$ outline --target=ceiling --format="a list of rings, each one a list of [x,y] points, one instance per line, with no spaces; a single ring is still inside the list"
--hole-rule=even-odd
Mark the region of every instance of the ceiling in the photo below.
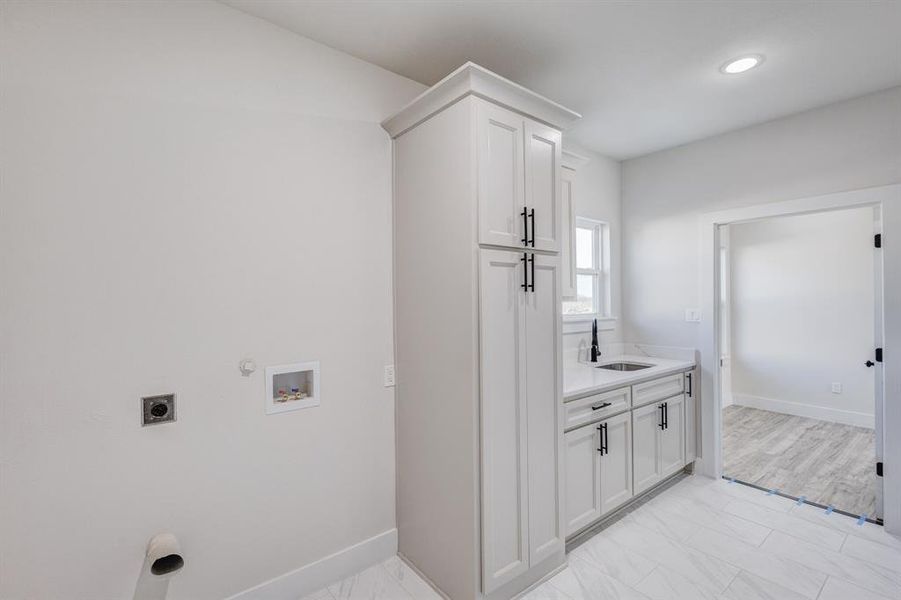
[[[561,1],[327,0],[221,0],[228,5],[430,86],[469,59],[584,115],[566,137],[591,150],[619,159],[634,157],[860,95],[901,85],[901,0],[764,1],[706,0],[605,2]],[[728,59],[747,53],[760,53],[767,58],[761,66],[741,75],[722,75],[718,68]]]

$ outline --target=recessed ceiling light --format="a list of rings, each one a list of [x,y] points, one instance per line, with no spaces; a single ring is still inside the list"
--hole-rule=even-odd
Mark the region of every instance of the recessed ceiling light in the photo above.
[[[764,59],[763,55],[756,54],[752,55],[747,55],[733,59],[725,63],[720,69],[723,74],[737,74],[745,72],[760,65]]]

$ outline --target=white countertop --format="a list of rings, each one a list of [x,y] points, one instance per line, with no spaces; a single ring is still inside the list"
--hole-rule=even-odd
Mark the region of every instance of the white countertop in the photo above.
[[[600,356],[597,363],[564,363],[564,384],[563,396],[565,401],[630,385],[691,369],[695,366],[694,360],[683,360],[634,355],[616,355],[614,356]],[[652,367],[635,371],[624,372],[597,368],[597,366],[616,362],[627,362],[653,365]]]

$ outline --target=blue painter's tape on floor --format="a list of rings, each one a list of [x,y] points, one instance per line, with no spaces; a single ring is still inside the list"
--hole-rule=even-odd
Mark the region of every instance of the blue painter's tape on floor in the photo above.
[[[861,526],[866,522],[867,516],[866,514],[862,514],[864,515],[860,515],[857,521],[857,526]]]
[[[835,508],[831,505],[829,505],[826,510],[825,513],[827,515],[831,515],[834,509]]]
[[[800,506],[804,504],[806,500],[806,498],[805,496],[801,496],[797,501],[796,505]]]
[[[770,489],[766,494],[771,496],[774,495],[779,491],[776,489]]]
[[[734,477],[730,478],[730,479],[728,483],[733,484],[735,483],[735,478]]]

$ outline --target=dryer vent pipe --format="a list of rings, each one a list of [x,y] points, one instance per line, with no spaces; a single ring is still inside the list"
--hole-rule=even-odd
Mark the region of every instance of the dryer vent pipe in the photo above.
[[[155,536],[149,541],[142,570],[135,591],[134,600],[165,600],[168,590],[169,580],[183,568],[185,563],[178,540],[173,533],[162,533]]]

